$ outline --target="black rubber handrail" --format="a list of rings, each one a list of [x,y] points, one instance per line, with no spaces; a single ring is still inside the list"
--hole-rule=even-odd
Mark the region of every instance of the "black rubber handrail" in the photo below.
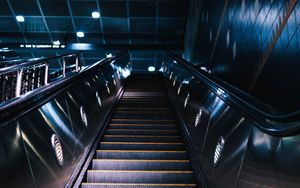
[[[280,113],[275,114],[269,111],[266,111],[266,108],[263,108],[253,105],[258,103],[256,99],[245,92],[225,82],[202,70],[196,69],[192,64],[178,56],[170,52],[166,52],[166,56],[179,63],[184,68],[204,83],[209,89],[213,91],[218,95],[226,102],[233,104],[239,108],[243,113],[249,117],[254,121],[256,126],[261,130],[266,133],[275,136],[289,136],[294,135],[300,132],[300,111],[293,112],[288,114]],[[223,91],[223,94],[218,94],[219,90]]]
[[[85,68],[69,76],[50,83],[48,85],[40,87],[25,95],[7,101],[0,104],[0,122],[1,126],[2,126],[13,120],[34,108],[42,104],[68,88],[77,81],[88,75],[92,72],[107,64],[117,60],[128,52],[126,49],[108,58],[105,58],[97,62],[92,65]],[[49,60],[53,58],[45,58]],[[61,55],[64,56],[66,55]]]

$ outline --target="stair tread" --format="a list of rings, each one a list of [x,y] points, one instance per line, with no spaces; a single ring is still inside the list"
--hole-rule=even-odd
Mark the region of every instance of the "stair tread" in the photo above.
[[[129,152],[127,153],[132,152],[141,152],[148,153],[146,152],[155,153],[160,153],[164,152],[171,153],[184,153],[187,151],[183,150],[95,150],[98,152]]]
[[[173,174],[191,174],[194,172],[191,170],[88,170],[88,172],[95,172],[93,173],[99,172],[114,173],[118,172],[119,173],[156,173]]]
[[[142,159],[93,159],[93,161],[105,161],[112,162],[110,161],[119,162],[157,162],[164,163],[162,162],[171,163],[187,162],[190,162],[190,160],[158,160]]]
[[[169,103],[168,96],[162,83],[158,77],[146,76],[135,80],[129,79],[128,84],[111,119],[107,129],[100,142],[85,176],[85,182],[80,183],[82,188],[136,188],[140,187],[155,188],[161,187],[168,188],[182,188],[197,187],[191,165],[185,146]]]
[[[163,130],[151,129],[123,129],[113,128],[109,128],[106,130],[113,131],[133,131],[148,132],[178,132],[178,130],[165,130],[161,129]]]
[[[101,142],[101,144],[129,144],[129,145],[131,144],[136,145],[134,144],[143,145],[183,145],[183,143],[177,142],[178,143],[164,142]]]
[[[164,187],[169,186],[191,186],[193,187],[198,185],[196,184],[164,184],[166,183],[162,184],[156,183],[157,184],[151,183],[82,183],[82,185],[110,185],[125,186],[129,186],[127,185],[132,186],[160,186]]]
[[[150,135],[104,135],[104,137],[131,137],[140,138],[138,137],[143,138],[152,138],[150,137],[157,138],[180,138],[180,136],[172,136],[174,135],[166,136]]]

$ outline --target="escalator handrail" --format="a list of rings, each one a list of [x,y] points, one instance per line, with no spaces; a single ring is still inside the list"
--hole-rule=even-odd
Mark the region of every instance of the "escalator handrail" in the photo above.
[[[274,114],[253,104],[257,103],[256,99],[245,92],[223,81],[208,73],[203,70],[197,70],[192,64],[180,57],[179,57],[171,52],[165,52],[166,56],[177,62],[181,65],[192,74],[202,81],[209,89],[213,91],[218,95],[226,102],[236,105],[242,112],[253,120],[258,128],[264,132],[276,136],[288,136],[297,134],[300,130],[300,111],[295,112],[287,114],[282,113],[278,114]],[[218,93],[219,90],[223,91],[223,95]]]
[[[2,74],[6,74],[8,73],[17,71],[21,69],[36,65],[38,65],[45,62],[49,62],[50,60],[57,59],[61,58],[75,55],[79,55],[81,53],[79,52],[74,52],[70,53],[67,53],[62,55],[54,56],[43,58],[31,59],[29,60],[25,59],[17,64],[1,68],[0,69],[0,75]]]
[[[92,72],[107,64],[117,60],[128,52],[126,49],[122,51],[117,53],[111,57],[107,57],[98,61],[91,65],[67,77],[57,80],[39,88],[25,95],[0,103],[0,122],[1,126],[5,125],[9,122],[25,113],[47,101],[55,96],[63,90],[65,90],[71,86],[73,82],[74,83],[79,80],[88,75]]]

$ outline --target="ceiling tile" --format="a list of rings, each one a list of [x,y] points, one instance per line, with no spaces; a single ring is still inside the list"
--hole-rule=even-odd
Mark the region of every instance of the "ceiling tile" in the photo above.
[[[70,15],[69,12],[67,1],[63,0],[40,0],[41,5],[45,16],[68,16]]]
[[[130,19],[131,31],[133,33],[148,32],[152,33],[150,32],[155,32],[155,25],[156,27],[155,21],[157,20],[153,19],[149,19],[137,18],[132,18]]]
[[[5,18],[1,18],[0,21],[0,32],[18,32],[20,31],[16,22],[15,18],[11,17],[3,17]]]
[[[12,6],[16,15],[31,16],[39,16],[41,15],[37,4],[35,0],[10,0]],[[1,1],[1,5],[2,7],[2,3]]]
[[[0,15],[11,15],[11,12],[8,5],[7,5],[6,1],[2,1],[1,3],[0,10]]]
[[[125,17],[127,16],[127,12],[126,3],[124,2],[115,2],[117,1],[110,2],[106,2],[100,1],[100,7],[102,16],[107,17]]]
[[[84,43],[88,43],[99,44],[103,44],[103,35],[101,34],[95,34],[87,33],[84,38],[79,38],[79,42]]]
[[[42,18],[43,17],[25,17],[26,22],[20,23],[20,25],[21,27],[24,32],[47,32],[47,29]]]
[[[74,18],[75,23],[77,31],[82,31],[88,33],[99,33],[101,28],[100,27],[100,23],[98,19],[88,18]]]
[[[158,22],[158,29],[159,33],[170,33],[181,34],[183,33],[184,25],[184,19],[162,19],[160,18]]]
[[[71,18],[59,18],[49,17],[51,18],[46,18],[46,21],[48,25],[50,31],[63,32],[61,33],[70,32],[74,32],[73,25],[72,26]]]
[[[98,11],[96,1],[89,1],[77,0],[74,0],[70,1],[70,2],[72,10],[73,16],[84,16],[91,17],[91,13],[94,11]]]
[[[155,40],[155,34],[131,34],[131,40],[133,44],[153,44]]]
[[[184,17],[185,15],[185,8],[183,7],[186,7],[187,1],[183,0],[181,1],[176,1],[178,2],[170,1],[163,1],[159,3],[159,16],[162,17]]]
[[[105,39],[107,44],[129,44],[129,35],[127,34],[105,34]]]
[[[48,33],[26,33],[25,35],[27,40],[28,40],[29,43],[50,43],[52,42],[49,37]]]
[[[130,2],[130,16],[133,17],[155,17],[156,15],[156,3],[154,3],[150,1],[151,2]]]
[[[121,18],[103,18],[102,21],[103,19],[103,24],[104,32],[117,32],[121,33],[128,32],[128,30],[127,19]]]

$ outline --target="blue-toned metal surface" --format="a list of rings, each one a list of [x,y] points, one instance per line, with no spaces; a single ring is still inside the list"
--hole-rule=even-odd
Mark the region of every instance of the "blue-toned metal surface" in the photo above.
[[[30,167],[27,160],[26,151],[24,148],[24,143],[22,137],[22,132],[19,125],[15,120],[8,125],[0,128],[0,169],[1,169],[0,173],[1,187],[17,187],[21,185],[27,188],[34,187],[34,181],[32,176]]]
[[[19,117],[17,114],[15,120],[2,124],[0,134],[3,134],[1,144],[3,149],[0,157],[1,163],[1,169],[0,178],[2,182],[0,187],[65,187],[69,186],[71,177],[76,176],[84,162],[83,158],[87,157],[91,144],[97,135],[103,128],[103,124],[123,84],[124,79],[131,73],[131,66],[128,62],[128,54],[116,59],[112,58],[111,61],[101,66],[94,66],[86,76],[76,79],[63,89],[54,92],[46,101],[39,95],[33,99],[35,103],[31,109],[24,112]],[[57,161],[51,140],[53,134],[56,134],[60,140],[63,153],[63,164],[61,167]],[[81,117],[81,108],[85,110],[87,124],[85,125]],[[101,106],[99,105],[97,97],[101,97]]]
[[[183,128],[192,148],[194,152],[197,163],[193,162],[193,167],[199,164],[202,173],[208,187],[260,187],[300,187],[299,175],[299,161],[296,157],[299,156],[299,137],[297,132],[294,132],[293,136],[284,135],[276,136],[269,134],[262,129],[258,129],[257,120],[250,117],[247,113],[240,110],[240,106],[230,102],[231,93],[221,89],[220,87],[213,89],[196,76],[182,66],[176,59],[166,58],[160,70],[164,76],[169,94],[174,107],[179,114],[182,121]],[[221,137],[224,139],[224,146],[222,150],[216,148]],[[214,159],[219,158],[217,165],[214,165]]]
[[[296,0],[278,0],[274,1],[260,0],[247,1],[247,0],[236,1],[232,0],[191,0],[189,6],[185,36],[185,41],[184,58],[193,63],[209,67],[212,73],[216,75],[220,78],[244,90],[253,94],[258,98],[270,104],[283,111],[289,112],[294,111],[299,109],[300,101],[298,95],[300,88],[294,84],[299,82],[298,72],[300,71],[300,67],[297,63],[300,57],[298,53],[300,49],[299,41],[300,9],[300,3]]]

